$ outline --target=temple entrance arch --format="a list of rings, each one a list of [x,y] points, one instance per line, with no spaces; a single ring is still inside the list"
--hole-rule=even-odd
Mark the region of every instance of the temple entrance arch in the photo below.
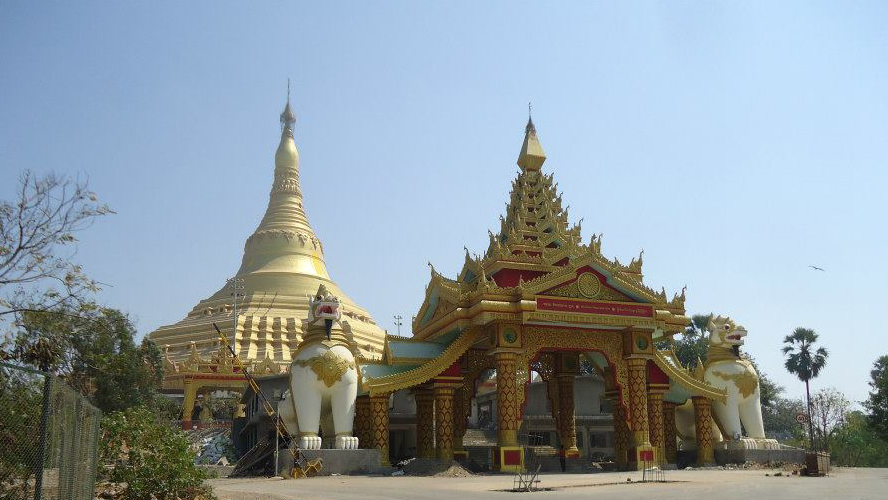
[[[519,419],[523,422],[529,418],[533,420],[536,415],[528,415],[529,392],[535,379],[529,374],[538,373],[545,390],[545,394],[554,424],[556,439],[548,443],[566,458],[578,458],[589,453],[582,453],[580,449],[591,450],[596,446],[602,454],[615,445],[616,439],[611,436],[611,429],[627,430],[625,423],[612,427],[610,423],[604,423],[602,418],[592,418],[601,414],[600,399],[607,398],[607,407],[622,406],[621,390],[617,383],[621,357],[616,357],[617,363],[611,362],[607,354],[607,340],[568,330],[563,330],[555,343],[559,347],[543,344],[530,359],[527,370],[518,370],[523,384]],[[596,393],[577,399],[575,394],[585,391],[591,391],[593,387],[597,388]],[[583,420],[582,432],[578,432],[577,417]],[[615,412],[615,418],[623,418],[624,412]],[[601,348],[591,348],[590,344],[602,343]],[[539,413],[542,408],[532,408],[531,413]],[[614,453],[625,457],[624,449]],[[534,427],[531,421],[529,425],[524,425],[528,430]],[[590,377],[594,376],[598,383],[594,384]],[[529,350],[526,355],[532,354]]]

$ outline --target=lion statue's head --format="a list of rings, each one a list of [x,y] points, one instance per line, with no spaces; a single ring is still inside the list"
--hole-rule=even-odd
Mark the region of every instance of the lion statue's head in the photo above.
[[[748,332],[743,326],[736,324],[733,320],[728,317],[723,317],[719,315],[711,318],[706,328],[710,335],[710,344],[715,346],[729,348],[738,348],[744,344],[744,338]]]
[[[309,296],[309,308],[307,320],[309,324],[313,324],[321,320],[330,320],[337,321],[341,318],[340,303],[339,299],[331,294],[322,283],[314,296]]]

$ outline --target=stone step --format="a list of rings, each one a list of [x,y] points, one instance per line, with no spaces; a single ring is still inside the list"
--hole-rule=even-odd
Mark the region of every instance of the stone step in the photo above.
[[[467,429],[463,439],[464,446],[495,446],[497,442],[497,432],[494,430]]]
[[[561,465],[559,457],[555,456],[538,456],[536,457],[530,457],[527,462],[526,467],[529,470],[535,470],[538,463],[542,472],[561,472]],[[592,472],[591,460],[583,458],[569,458],[565,460],[565,472],[572,473],[588,473]]]

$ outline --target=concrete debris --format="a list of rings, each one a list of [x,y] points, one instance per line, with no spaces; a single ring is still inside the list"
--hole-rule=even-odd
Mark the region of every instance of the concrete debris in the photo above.
[[[435,459],[421,459],[411,459],[403,461],[397,464],[399,468],[405,475],[412,476],[458,477],[469,477],[474,474],[456,461],[446,462],[439,461]]]
[[[198,431],[189,433],[189,439],[197,455],[195,462],[197,464],[220,465],[227,465],[235,461],[235,448],[227,430],[215,429],[208,431]]]

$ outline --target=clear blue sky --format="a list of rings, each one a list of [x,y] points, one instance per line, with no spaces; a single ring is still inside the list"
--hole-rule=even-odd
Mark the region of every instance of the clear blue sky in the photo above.
[[[584,240],[593,232],[604,232],[604,252],[625,262],[645,249],[645,282],[670,293],[688,285],[688,312],[729,314],[750,329],[747,349],[792,396],[804,391],[782,368],[781,339],[799,325],[815,329],[831,352],[829,365],[814,386],[838,386],[852,401],[865,398],[869,367],[878,355],[888,353],[886,337],[886,166],[888,162],[888,2],[537,2],[260,3],[224,2],[4,2],[0,4],[0,195],[7,199],[21,169],[89,176],[93,189],[118,212],[84,233],[77,257],[91,276],[110,285],[100,299],[133,315],[141,334],[179,319],[238,269],[244,241],[258,223],[267,203],[287,78],[291,76],[306,205],[311,223],[324,242],[331,276],[390,331],[394,314],[412,317],[422,301],[430,260],[443,272],[455,276],[463,260],[463,246],[482,253],[506,202],[530,100],[539,133],[573,221],[583,217]]]

